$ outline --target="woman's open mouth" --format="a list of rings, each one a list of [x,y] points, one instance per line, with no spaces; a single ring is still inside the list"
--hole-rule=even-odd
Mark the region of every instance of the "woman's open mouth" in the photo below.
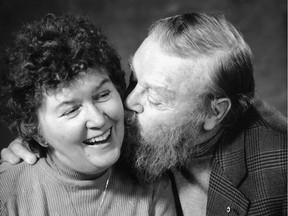
[[[96,136],[92,138],[88,139],[82,142],[85,144],[88,145],[97,145],[102,144],[107,142],[110,137],[111,133],[112,128],[111,130],[111,128],[108,130],[103,134],[99,136]]]

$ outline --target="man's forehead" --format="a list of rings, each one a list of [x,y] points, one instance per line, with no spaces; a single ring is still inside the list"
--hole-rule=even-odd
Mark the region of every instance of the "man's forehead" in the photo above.
[[[166,87],[156,86],[152,86],[151,89],[156,92],[156,93],[164,98],[174,99],[176,97],[176,93],[175,90],[170,89]]]
[[[183,58],[179,56],[170,54],[165,52],[153,41],[146,39],[142,44],[138,50],[136,51],[135,55],[130,57],[129,62],[130,67],[132,71],[133,75],[132,79],[137,80],[139,85],[143,87],[149,87],[154,88],[160,91],[171,91],[177,92],[177,88],[178,89],[188,88],[186,90],[198,88],[204,84],[210,71],[213,69],[213,65],[211,61],[211,57],[205,56],[192,56],[189,58]],[[156,47],[151,46],[156,44]]]

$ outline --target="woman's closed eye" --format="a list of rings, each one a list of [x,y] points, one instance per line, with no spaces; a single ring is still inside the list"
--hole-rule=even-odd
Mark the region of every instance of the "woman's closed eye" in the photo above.
[[[110,90],[106,90],[106,91],[101,92],[94,96],[93,99],[94,100],[98,102],[103,102],[107,101],[110,97],[111,96],[111,92]]]
[[[62,116],[70,116],[75,115],[78,110],[79,110],[80,106],[76,106],[72,107],[71,109],[69,109],[65,112],[64,112]]]

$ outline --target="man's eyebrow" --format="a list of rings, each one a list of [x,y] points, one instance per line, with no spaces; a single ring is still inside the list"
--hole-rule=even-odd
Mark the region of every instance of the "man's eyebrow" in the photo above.
[[[65,100],[61,102],[61,103],[57,105],[55,109],[57,110],[63,106],[73,104],[78,101],[76,99],[72,97],[71,99]],[[99,84],[99,85],[94,88],[94,92],[95,90],[96,92],[105,84],[109,82],[111,82],[109,78],[107,77],[103,79]]]
[[[170,89],[164,87],[155,86],[151,88],[151,89],[159,95],[165,98],[165,99],[169,99],[170,100],[175,98],[176,96],[175,91],[173,91]]]

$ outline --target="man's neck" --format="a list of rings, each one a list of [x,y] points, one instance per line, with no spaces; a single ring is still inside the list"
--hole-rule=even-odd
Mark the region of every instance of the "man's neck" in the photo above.
[[[210,176],[212,170],[213,156],[214,151],[218,141],[222,134],[223,131],[220,127],[206,134],[204,139],[196,146],[195,151],[185,168],[182,168],[181,170],[174,172],[177,188],[179,193],[179,197],[184,215],[197,215],[202,216],[206,215],[206,209],[207,205],[209,184]]]
[[[199,158],[192,161],[190,167],[180,172],[174,172],[177,187],[182,208],[184,215],[197,215],[202,216],[206,215],[206,209],[207,205],[208,195],[209,182],[213,159],[213,155],[209,155],[211,156],[203,157]]]
[[[204,131],[200,134],[199,135],[199,139],[195,142],[192,153],[191,153],[189,162],[201,157],[205,157],[210,155],[213,154],[214,150],[215,150],[217,141],[218,141],[222,134],[224,130],[220,125],[218,127],[210,131]]]

